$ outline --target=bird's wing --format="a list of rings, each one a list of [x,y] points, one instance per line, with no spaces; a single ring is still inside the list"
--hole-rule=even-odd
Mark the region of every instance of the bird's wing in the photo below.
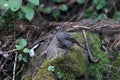
[[[63,34],[65,35],[65,39],[70,41],[74,43],[77,43],[78,45],[78,41],[75,40],[71,34],[67,33]]]
[[[67,33],[65,33],[65,39],[71,41],[73,43],[75,43],[79,46],[86,50],[86,48],[80,43],[76,40],[75,40],[71,34]]]
[[[66,32],[64,34],[64,38],[68,40],[72,39],[73,38],[72,35]]]

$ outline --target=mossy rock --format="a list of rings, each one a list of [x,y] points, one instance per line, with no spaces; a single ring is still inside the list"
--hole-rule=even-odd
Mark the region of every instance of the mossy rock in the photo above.
[[[62,77],[61,76],[61,80],[77,80],[78,77],[79,79],[80,80],[81,77],[84,76],[85,76],[86,66],[86,58],[84,57],[79,49],[74,47],[74,49],[71,49],[65,56],[61,57],[59,57],[55,59],[52,61],[48,60],[50,59],[45,60],[45,61],[41,66],[41,67],[38,72],[36,76],[35,75],[34,80],[43,80],[41,79],[48,80],[59,80],[57,75],[55,74],[58,72],[60,73]],[[55,71],[53,72],[48,71],[48,68],[50,65],[55,66]]]
[[[57,72],[61,72],[62,74],[62,80],[76,80],[78,77],[79,79],[80,80],[80,77],[85,76],[86,66],[86,60],[84,56],[83,56],[79,50],[74,50],[76,49],[72,50],[71,50],[69,54],[63,57],[60,57],[54,60],[51,64],[54,65]]]
[[[67,54],[63,56],[58,57],[52,61],[48,59],[47,58],[41,66],[37,74],[34,78],[31,79],[28,77],[29,78],[24,80],[100,80],[105,79],[105,78],[109,73],[109,78],[112,80],[119,80],[120,78],[120,53],[116,53],[118,54],[117,57],[114,58],[114,60],[112,60],[109,58],[111,55],[115,55],[117,54],[113,53],[106,52],[102,50],[101,49],[101,44],[98,35],[94,34],[95,33],[86,32],[87,34],[88,40],[91,50],[92,54],[94,57],[99,59],[99,62],[94,64],[93,63],[89,63],[87,59],[84,55],[84,52],[77,47],[76,46],[76,45],[72,48],[68,50],[68,54]],[[77,33],[73,34],[75,39],[78,39],[76,40],[84,44],[84,39],[82,33]],[[48,67],[50,66],[55,66],[55,71],[53,72],[48,71]],[[61,74],[56,74],[58,72]],[[60,76],[61,78],[58,77]]]

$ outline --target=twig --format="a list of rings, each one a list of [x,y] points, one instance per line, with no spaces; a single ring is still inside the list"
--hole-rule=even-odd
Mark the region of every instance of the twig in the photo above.
[[[106,77],[108,79],[110,75],[112,66],[110,64],[109,68],[108,73]]]
[[[3,68],[6,63],[6,59],[0,67],[0,70]]]
[[[85,8],[87,7],[89,0],[84,0],[86,1],[82,9],[78,14],[78,16],[77,20],[78,20],[82,19],[84,14],[85,14],[86,9]]]
[[[17,75],[23,70],[24,66],[24,63],[21,68],[16,74]]]
[[[13,79],[11,80],[15,80],[15,74],[16,68],[17,56],[18,53],[16,51],[15,56],[15,60],[13,70]]]
[[[37,13],[38,16],[40,21],[43,20],[44,20],[40,13],[39,13],[38,9],[34,8],[36,13]]]
[[[116,14],[117,10],[116,5],[115,6],[115,1],[114,0],[110,0],[112,1],[115,12]]]
[[[7,76],[8,78],[12,80],[12,79],[7,73],[3,71],[3,74]]]
[[[107,49],[103,44],[102,48],[107,52],[109,51]]]
[[[87,38],[86,34],[84,30],[82,30],[85,42],[87,50],[88,55],[88,59],[89,58],[91,62],[95,63],[98,62],[98,59],[95,60],[91,53],[90,49]]]

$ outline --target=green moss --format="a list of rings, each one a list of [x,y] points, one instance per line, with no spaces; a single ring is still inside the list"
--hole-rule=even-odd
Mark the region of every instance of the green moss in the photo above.
[[[70,49],[67,55],[59,57],[52,61],[48,60],[50,59],[45,60],[45,61],[41,66],[41,67],[38,72],[36,76],[35,75],[34,80],[40,80],[44,78],[46,80],[57,80],[58,76],[55,74],[58,72],[60,72],[62,76],[62,78],[60,79],[65,80],[76,80],[76,78],[80,78],[78,79],[80,80],[81,75],[82,76],[85,76],[86,68],[86,63],[87,59],[84,57],[82,53],[84,53],[79,49],[80,48],[75,45],[75,46],[71,48],[73,49]],[[48,71],[48,66],[51,66],[49,65],[55,66],[55,72],[52,72],[54,73]],[[79,37],[78,38],[79,40]]]
[[[51,64],[54,66],[55,66],[56,71],[61,72],[63,77],[62,76],[62,80],[76,80],[76,78],[80,78],[81,76],[85,75],[86,65],[86,60],[81,53],[81,51],[80,50],[75,48],[75,49],[70,50],[68,55],[64,56],[65,57],[60,57],[54,60]]]
[[[107,67],[105,66],[109,64],[110,64],[109,55],[109,53],[101,50],[101,45],[98,35],[97,35],[93,33],[87,33],[88,38],[91,50],[92,54],[94,57],[99,59],[99,62],[95,64],[89,64],[87,67],[87,73],[89,77],[90,80],[102,80],[104,76],[107,76],[108,72],[109,72]]]
[[[31,74],[28,74],[26,75],[24,80],[32,80]]]
[[[46,59],[44,63],[42,64],[40,69],[39,69],[37,74],[34,78],[34,80],[43,80],[41,79],[50,80],[56,80],[53,74],[54,73],[49,72],[48,69],[47,69],[50,64],[51,63],[49,59]]]
[[[65,56],[56,58],[55,60],[51,61],[49,59],[45,60],[45,61],[41,66],[41,67],[38,72],[34,79],[35,80],[39,80],[45,78],[45,80],[57,80],[56,77],[57,79],[57,75],[54,73],[48,71],[47,69],[49,65],[55,66],[55,72],[60,72],[62,75],[62,80],[76,80],[76,78],[80,78],[81,76],[85,75],[86,65],[86,60],[83,56],[78,48],[74,48],[76,49],[72,49],[68,52],[70,53],[66,55]]]
[[[99,62],[94,64],[90,64],[90,62],[87,66],[86,64],[87,72],[86,70],[87,74],[88,78],[89,76],[89,80],[102,80],[104,76],[106,76],[109,72],[108,67],[105,66],[110,64],[109,55],[109,53],[101,50],[101,45],[100,40],[97,34],[89,32],[86,32],[88,40],[92,55],[96,58],[99,59]],[[85,39],[84,41],[83,34],[81,33],[77,33],[79,34],[74,34],[74,36],[79,42],[84,43]]]
[[[101,49],[101,44],[99,38],[96,34],[87,32],[88,39],[92,54],[94,57],[99,59],[99,62],[94,64],[88,63],[88,61],[86,57],[83,55],[85,54],[84,51],[80,50],[78,46],[76,46],[76,45],[69,50],[68,49],[68,54],[67,54],[64,56],[59,57],[52,61],[48,60],[50,59],[45,60],[45,61],[42,65],[34,79],[35,80],[39,80],[43,79],[48,80],[59,80],[57,79],[59,75],[55,74],[58,72],[60,72],[60,75],[62,75],[61,80],[92,80],[101,80],[109,74],[110,74],[110,79],[113,80],[119,80],[120,70],[119,68],[120,64],[120,54],[116,53],[118,55],[111,63],[111,60],[109,58],[110,53],[103,51]],[[73,34],[74,36],[79,42],[84,43],[84,39],[82,34],[80,33],[76,33],[78,34]],[[49,72],[47,69],[49,65],[55,66],[55,71],[53,72]],[[80,77],[85,76],[82,78]],[[115,54],[113,53],[111,53],[111,54]]]

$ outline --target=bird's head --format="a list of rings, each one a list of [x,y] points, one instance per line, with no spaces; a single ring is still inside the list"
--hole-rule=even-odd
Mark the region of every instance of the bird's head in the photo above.
[[[56,32],[64,31],[65,29],[62,27],[58,26],[55,28]]]

